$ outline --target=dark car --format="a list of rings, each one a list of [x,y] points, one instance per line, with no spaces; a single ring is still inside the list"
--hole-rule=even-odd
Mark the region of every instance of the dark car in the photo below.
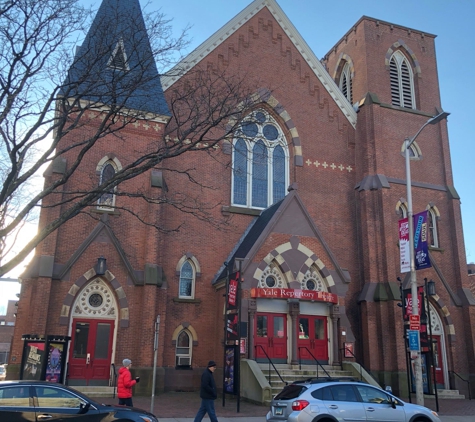
[[[100,404],[77,391],[59,384],[37,381],[6,381],[0,383],[0,421],[19,422],[63,421],[72,422],[101,422],[105,421],[142,422],[158,422],[157,418],[152,414],[141,409]]]

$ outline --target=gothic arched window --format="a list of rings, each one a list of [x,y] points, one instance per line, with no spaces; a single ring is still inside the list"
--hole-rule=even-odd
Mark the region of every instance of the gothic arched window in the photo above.
[[[413,72],[410,63],[404,54],[397,50],[390,58],[390,74],[391,96],[393,105],[405,108],[414,109],[416,108],[415,102],[414,87]]]
[[[191,367],[192,351],[193,340],[191,334],[186,330],[182,330],[177,336],[175,353],[176,359],[176,367]]]
[[[242,123],[239,135],[234,142],[233,154],[232,191],[232,204],[238,206],[263,209],[281,200],[285,195],[285,189],[288,182],[288,154],[287,143],[280,127],[272,117],[263,110],[256,110]]]
[[[195,273],[193,267],[192,263],[187,259],[182,265],[180,270],[179,291],[179,298],[194,298]]]
[[[117,169],[115,164],[111,159],[103,164],[100,175],[99,185],[101,185],[114,177]],[[115,204],[115,186],[114,188],[106,189],[104,193],[100,197],[98,201],[98,207],[103,208],[113,208]]]
[[[350,65],[347,61],[343,67],[340,77],[339,83],[339,87],[342,92],[349,102],[352,104],[352,90],[351,69]]]

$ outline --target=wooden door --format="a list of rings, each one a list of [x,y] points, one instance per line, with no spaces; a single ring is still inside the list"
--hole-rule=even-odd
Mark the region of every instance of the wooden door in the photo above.
[[[74,319],[69,359],[68,381],[70,385],[97,385],[109,385],[114,327],[114,320]]]
[[[298,336],[298,348],[300,357],[303,363],[310,364],[314,364],[316,358],[320,364],[328,364],[328,346],[327,323],[327,318],[323,316],[300,315],[298,319],[298,324],[297,328]]]
[[[256,324],[254,334],[256,350],[255,352],[256,360],[262,362],[267,362],[267,356],[271,359],[273,363],[287,363],[287,319],[285,314],[259,313],[256,316]]]

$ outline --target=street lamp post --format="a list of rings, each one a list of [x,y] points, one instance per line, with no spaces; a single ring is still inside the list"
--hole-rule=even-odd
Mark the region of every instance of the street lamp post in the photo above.
[[[435,124],[446,118],[450,114],[446,112],[440,112],[439,114],[429,119],[419,130],[416,135],[411,138],[406,137],[405,142],[405,154],[406,176],[407,201],[408,211],[409,240],[410,262],[410,278],[412,302],[412,315],[419,315],[419,309],[417,291],[417,282],[415,264],[414,241],[413,206],[412,205],[411,175],[410,166],[410,148],[417,137],[426,126]],[[422,370],[421,353],[419,348],[415,362],[415,375],[416,401],[418,405],[424,405],[423,389]]]

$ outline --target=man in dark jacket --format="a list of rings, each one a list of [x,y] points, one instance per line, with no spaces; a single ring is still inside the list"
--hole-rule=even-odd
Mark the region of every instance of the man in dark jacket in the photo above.
[[[207,412],[211,422],[218,422],[215,411],[214,405],[214,401],[217,397],[217,393],[216,384],[214,379],[213,374],[216,369],[216,363],[211,360],[208,364],[207,369],[203,373],[201,379],[200,397],[202,399],[200,408],[193,422],[201,422]]]
[[[123,359],[123,367],[119,368],[118,387],[117,391],[119,400],[119,405],[123,405],[133,407],[132,396],[132,387],[141,379],[137,376],[133,381],[131,376],[130,369],[132,363],[130,359]]]

